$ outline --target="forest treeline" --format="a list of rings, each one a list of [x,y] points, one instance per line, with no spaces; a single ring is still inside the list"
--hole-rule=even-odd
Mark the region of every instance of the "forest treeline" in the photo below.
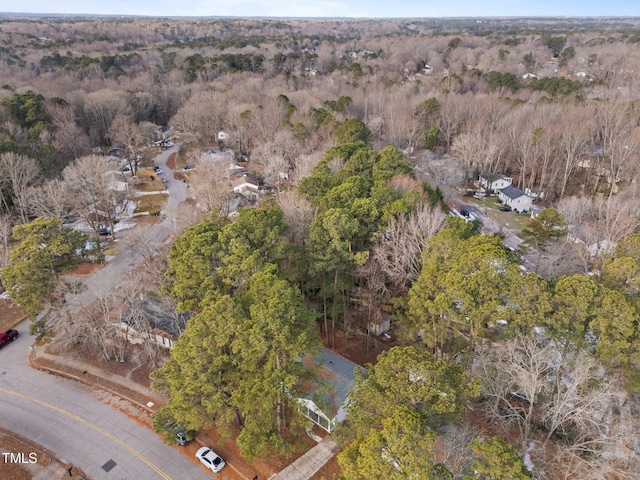
[[[494,171],[514,175],[516,186],[544,192],[550,200],[572,194],[605,192],[617,182],[634,180],[633,156],[637,113],[633,95],[638,80],[633,65],[638,31],[632,20],[554,21],[515,20],[508,30],[501,19],[474,22],[458,20],[317,21],[250,20],[63,19],[36,20],[5,18],[1,24],[0,81],[3,100],[1,150],[27,154],[38,162],[44,179],[58,174],[68,162],[98,147],[147,142],[154,137],[148,126],[171,124],[200,143],[214,141],[219,130],[228,132],[235,151],[263,164],[283,156],[293,169],[305,170],[291,160],[328,147],[330,125],[356,116],[370,128],[377,143],[414,151],[423,148],[454,154],[458,172]],[[289,151],[291,135],[297,141],[293,152]],[[336,108],[335,102],[342,97],[350,100]],[[289,100],[285,106],[278,101],[282,94]]]

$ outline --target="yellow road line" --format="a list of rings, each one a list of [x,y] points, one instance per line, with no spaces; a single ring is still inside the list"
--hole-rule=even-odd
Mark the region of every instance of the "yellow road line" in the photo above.
[[[0,391],[14,396],[22,398],[51,409],[67,416],[91,428],[117,443],[125,448],[159,474],[164,480],[172,480],[169,476],[131,447],[113,435],[92,423],[87,421],[80,417],[57,406],[53,405],[31,396],[18,392],[13,391],[0,387]]]

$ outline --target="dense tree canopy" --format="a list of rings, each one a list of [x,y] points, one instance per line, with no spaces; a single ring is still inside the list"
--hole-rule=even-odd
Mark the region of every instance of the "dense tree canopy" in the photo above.
[[[377,364],[368,366],[368,370],[356,371],[356,384],[350,393],[345,428],[354,440],[338,457],[347,479],[376,478],[437,478],[433,449],[436,429],[444,419],[450,419],[464,410],[464,402],[478,395],[478,384],[474,381],[469,382],[461,368],[450,363],[448,359],[436,359],[425,348],[420,347],[395,347],[379,355]]]
[[[82,257],[86,240],[86,236],[78,231],[63,229],[59,220],[40,217],[30,222],[13,228],[13,238],[19,243],[11,251],[9,257],[10,263],[2,272],[2,281],[12,300],[25,308],[27,315],[34,322],[42,305],[49,300],[53,292],[60,274],[66,269],[75,266]]]
[[[282,243],[286,227],[281,209],[273,203],[261,208],[242,210],[236,220],[230,223],[217,220],[206,220],[188,230],[176,242],[170,253],[167,291],[177,299],[179,308],[194,313],[168,361],[153,375],[155,388],[170,394],[168,415],[187,428],[195,429],[215,423],[216,427],[229,434],[233,426],[241,429],[238,441],[244,455],[251,459],[271,451],[287,452],[300,426],[292,393],[301,378],[314,374],[303,366],[302,357],[316,354],[320,344],[313,314],[306,309],[300,290],[278,275],[277,263],[282,259]]]

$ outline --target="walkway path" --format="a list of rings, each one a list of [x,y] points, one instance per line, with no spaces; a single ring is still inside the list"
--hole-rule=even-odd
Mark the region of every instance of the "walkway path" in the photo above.
[[[337,451],[338,447],[331,437],[325,437],[324,439],[280,472],[272,477],[271,480],[308,480],[333,457]]]

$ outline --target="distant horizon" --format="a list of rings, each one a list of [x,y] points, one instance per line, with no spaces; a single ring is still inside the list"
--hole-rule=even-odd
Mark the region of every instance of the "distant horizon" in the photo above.
[[[473,0],[454,0],[437,4],[418,0],[403,0],[392,2],[377,0],[309,0],[302,2],[291,0],[227,0],[221,3],[210,0],[191,0],[186,5],[170,0],[91,0],[57,0],[54,7],[50,0],[27,0],[17,3],[0,0],[0,16],[113,16],[164,18],[246,18],[355,19],[408,19],[431,18],[640,18],[640,3],[636,0],[611,0],[607,2],[592,0],[539,0],[535,4],[529,0],[487,0],[480,2]]]
[[[210,18],[229,19],[290,19],[313,20],[388,20],[455,19],[640,19],[640,14],[636,15],[503,15],[441,16],[387,17],[324,16],[266,15],[191,15],[164,15],[142,14],[96,13],[67,13],[45,12],[41,13],[29,12],[0,12],[0,17],[100,17],[119,18],[123,17],[138,18],[171,18],[194,19]]]

